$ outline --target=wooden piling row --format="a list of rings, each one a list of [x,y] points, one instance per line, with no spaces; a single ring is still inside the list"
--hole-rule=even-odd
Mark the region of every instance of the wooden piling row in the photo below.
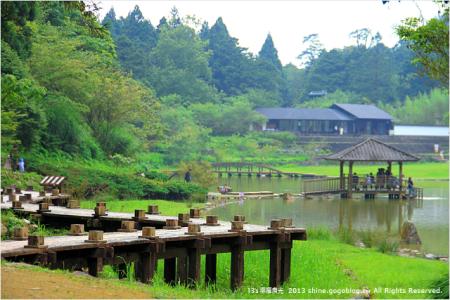
[[[52,241],[53,237],[46,238],[45,242],[39,237],[29,237],[26,227],[17,229],[17,240],[30,240],[24,252],[24,244],[16,249],[0,249],[2,258],[32,262],[38,262],[51,268],[79,269],[81,267],[87,267],[90,275],[97,276],[105,264],[114,265],[121,278],[126,277],[126,264],[135,263],[135,275],[138,280],[145,283],[151,282],[157,267],[157,260],[164,260],[164,280],[169,284],[179,283],[193,288],[199,285],[201,270],[201,256],[205,254],[205,284],[214,284],[217,278],[217,253],[231,253],[230,270],[230,288],[234,291],[241,287],[245,276],[244,263],[245,251],[262,250],[270,250],[269,275],[269,285],[277,288],[290,278],[292,240],[306,239],[306,230],[293,227],[292,220],[288,218],[271,220],[269,227],[247,224],[243,215],[236,215],[231,222],[219,222],[218,217],[214,215],[206,216],[206,220],[198,220],[199,211],[192,211],[188,214],[183,213],[174,218],[158,216],[151,217],[143,211],[137,211],[133,214],[120,214],[121,218],[115,217],[100,216],[101,213],[106,213],[106,203],[98,202],[92,216],[92,211],[87,210],[85,215],[82,210],[75,211],[65,208],[57,208],[66,212],[64,219],[69,217],[80,222],[72,224],[68,239],[61,245]],[[106,222],[101,226],[95,228],[108,228],[108,222],[120,222],[121,233],[111,233],[104,235],[103,230],[89,230],[87,237],[77,237],[86,234],[84,221],[87,217],[88,229],[96,222]],[[158,230],[153,226],[145,225],[151,223],[151,218],[166,220],[164,230]],[[53,213],[44,211],[49,206],[43,203],[39,207],[44,218],[51,218]],[[149,208],[147,212],[159,212],[154,208]],[[187,229],[180,226],[181,221],[187,224]],[[35,206],[27,205],[27,210]],[[142,232],[135,232],[142,227]]]

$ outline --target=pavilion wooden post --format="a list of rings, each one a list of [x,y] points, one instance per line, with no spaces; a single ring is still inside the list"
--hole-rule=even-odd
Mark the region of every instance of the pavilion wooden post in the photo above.
[[[340,161],[340,187],[341,191],[343,190],[345,185],[344,182],[344,174],[343,170],[344,166],[344,161]]]
[[[401,161],[399,163],[399,188],[400,194],[401,194],[403,187],[402,189],[403,185],[403,165]]]
[[[353,181],[352,183],[353,175],[353,171],[352,169],[353,165],[353,161],[349,161],[349,165],[348,180],[347,197],[347,198],[351,198],[352,196],[352,191]]]

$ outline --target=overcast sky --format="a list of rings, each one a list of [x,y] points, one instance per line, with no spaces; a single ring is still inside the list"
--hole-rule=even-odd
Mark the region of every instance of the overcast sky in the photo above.
[[[216,1],[169,1],[101,1],[100,5],[102,9],[100,13],[101,19],[113,6],[117,16],[126,16],[138,4],[145,18],[150,20],[155,27],[163,16],[168,16],[171,8],[176,6],[181,16],[192,15],[203,21],[207,21],[211,27],[218,17],[222,17],[231,35],[238,38],[240,46],[247,48],[254,54],[258,53],[268,33],[271,33],[280,58],[283,64],[292,63],[298,66],[299,62],[296,58],[303,50],[302,41],[304,36],[318,32],[320,40],[326,49],[339,48],[356,43],[347,35],[356,29],[369,28],[373,33],[380,32],[384,44],[391,47],[399,41],[393,29],[405,18],[422,14],[423,18],[428,19],[437,15],[438,7],[431,1],[396,1],[383,5],[380,0],[328,1],[317,0],[313,1]]]

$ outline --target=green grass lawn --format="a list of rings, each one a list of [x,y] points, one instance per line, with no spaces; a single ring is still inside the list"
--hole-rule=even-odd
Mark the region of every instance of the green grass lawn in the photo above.
[[[274,294],[260,293],[260,289],[268,286],[269,270],[269,251],[259,251],[245,252],[245,276],[243,288],[233,294],[229,288],[230,254],[218,254],[217,283],[215,287],[207,287],[202,283],[195,291],[182,286],[170,287],[163,282],[163,260],[159,261],[158,271],[154,280],[153,286],[148,288],[152,295],[158,298],[351,298],[353,293],[347,293],[341,289],[358,289],[369,288],[374,298],[423,298],[429,296],[423,293],[409,293],[408,288],[423,289],[427,288],[436,280],[443,276],[448,269],[448,265],[439,261],[434,261],[417,258],[408,258],[380,253],[373,248],[363,249],[340,242],[328,232],[324,235],[311,233],[312,239],[300,242],[296,241],[293,247],[291,280],[283,286],[283,294]],[[202,207],[201,203],[174,202],[161,200],[129,200],[119,201],[107,201],[108,208],[112,211],[132,212],[136,209],[146,209],[148,204],[157,204],[163,214],[172,215],[182,212],[187,212],[190,207]],[[116,278],[117,274],[108,265],[102,274],[103,278]],[[84,208],[94,208],[95,201],[82,201],[80,205]],[[406,293],[391,293],[384,288],[393,288],[404,289]],[[127,284],[133,286],[137,284],[131,276]],[[202,262],[202,273],[204,270],[204,262]],[[374,289],[382,287],[380,291]]]
[[[414,179],[449,179],[449,167],[448,163],[405,163],[403,167],[403,171],[405,175]],[[339,166],[337,162],[336,164],[330,165],[306,166],[288,164],[284,165],[276,166],[276,168],[285,171],[332,176],[339,176]],[[387,164],[375,164],[371,165],[354,163],[353,170],[359,174],[367,174],[371,172],[375,175],[379,167],[387,168]],[[392,167],[394,175],[398,174],[398,165],[394,163]],[[348,172],[348,164],[346,164],[344,168],[344,172]]]
[[[176,216],[179,213],[188,213],[190,208],[204,208],[204,203],[193,202],[187,201],[178,201],[156,200],[106,200],[108,210],[112,211],[121,212],[134,212],[135,209],[140,209],[147,210],[148,205],[158,205],[160,213],[164,215]],[[94,209],[97,201],[91,200],[84,200],[80,201],[80,208],[90,209]]]
[[[411,293],[408,289],[428,289],[435,280],[448,273],[448,264],[442,262],[422,259],[401,257],[379,253],[372,249],[362,249],[333,240],[311,240],[307,241],[294,242],[291,278],[282,288],[282,293],[275,294],[261,293],[261,289],[268,287],[269,267],[269,251],[259,251],[245,252],[245,271],[243,287],[233,294],[229,288],[230,264],[230,254],[219,254],[217,266],[217,285],[208,287],[201,283],[196,289],[191,289],[178,285],[174,287],[166,285],[163,281],[163,261],[159,260],[157,273],[152,285],[143,285],[134,281],[132,277],[121,281],[117,288],[145,289],[154,298],[301,298],[353,298],[355,294],[344,289],[357,289],[368,288],[371,292],[371,298],[429,298],[429,294],[425,292]],[[118,283],[117,277],[110,266],[106,266],[100,277],[114,283]],[[30,272],[36,276],[41,272],[54,272],[74,276],[65,271],[53,271],[37,267],[30,267]],[[202,262],[202,282],[204,278],[204,262]],[[396,293],[388,292],[397,288]]]

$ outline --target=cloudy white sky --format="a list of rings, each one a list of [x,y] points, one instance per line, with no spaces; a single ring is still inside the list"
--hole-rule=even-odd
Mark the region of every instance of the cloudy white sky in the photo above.
[[[135,5],[139,6],[145,18],[150,20],[155,27],[158,23],[162,16],[168,16],[171,8],[176,6],[181,16],[194,15],[199,19],[207,22],[212,26],[218,17],[222,17],[231,35],[239,39],[240,46],[247,48],[253,53],[258,53],[268,33],[271,33],[280,58],[283,64],[291,63],[298,65],[299,61],[295,58],[302,52],[302,41],[304,36],[318,32],[320,40],[326,49],[339,48],[355,43],[348,35],[356,29],[368,28],[374,33],[378,32],[382,35],[384,44],[391,46],[395,45],[398,40],[394,29],[404,18],[421,15],[426,19],[436,16],[438,11],[438,6],[431,1],[410,1],[406,0],[398,1],[393,0],[389,3],[384,5],[378,0],[342,1],[338,0],[326,1],[322,0],[310,1],[303,0],[291,1],[215,1],[157,1],[101,1],[100,5],[102,9],[100,13],[101,19],[113,6],[117,16],[125,16],[132,10]]]

